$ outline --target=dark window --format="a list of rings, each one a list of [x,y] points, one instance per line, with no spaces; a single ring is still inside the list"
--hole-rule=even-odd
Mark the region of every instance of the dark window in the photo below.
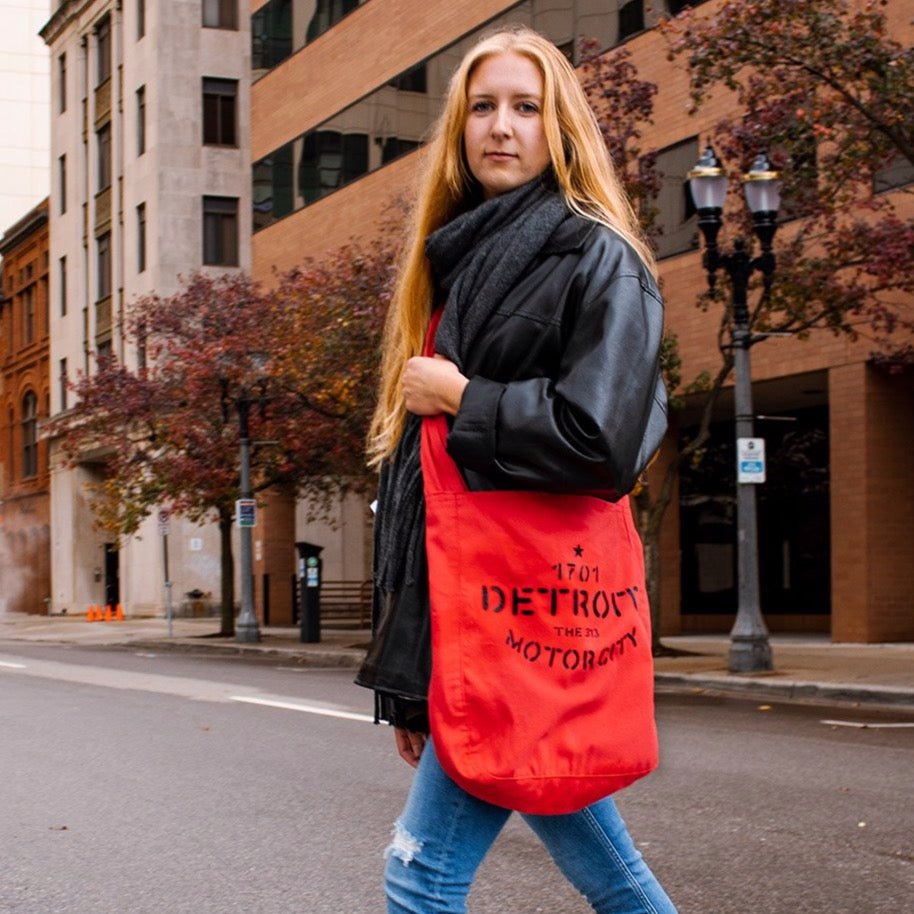
[[[22,437],[22,474],[24,478],[37,476],[38,468],[37,453],[38,449],[37,438],[37,398],[33,391],[29,391],[24,396],[22,402],[21,429]]]
[[[308,27],[306,41],[311,42],[336,24],[346,15],[356,9],[359,4],[359,0],[317,0],[316,8]]]
[[[97,345],[96,354],[97,361],[103,361],[111,358],[112,354],[112,341],[110,339],[99,342]]]
[[[65,411],[68,407],[68,382],[67,359],[64,358],[59,361],[59,385],[60,409]]]
[[[137,217],[137,270],[141,273],[145,271],[146,267],[146,207],[144,202],[136,207]]]
[[[255,78],[278,64],[337,24],[342,18],[362,5],[366,0],[314,0],[307,4],[285,0],[269,0],[251,16],[252,66]],[[306,27],[302,27],[303,7],[313,7],[314,11]]]
[[[60,287],[59,300],[59,308],[61,317],[67,315],[67,260],[66,256],[59,257],[59,283]]]
[[[107,298],[111,294],[112,282],[112,263],[110,245],[110,232],[97,238],[97,300]]]
[[[146,25],[145,21],[146,13],[146,7],[145,0],[137,0],[136,4],[137,22],[137,40],[141,39],[145,36],[146,30]]]
[[[382,164],[386,164],[391,161],[419,147],[420,143],[417,141],[402,139],[395,137],[390,137],[384,140],[382,147]]]
[[[238,0],[203,0],[203,23],[205,27],[230,29],[237,29],[237,6]]]
[[[424,62],[397,76],[397,77],[389,82],[389,85],[401,91],[409,91],[423,93],[427,93],[427,68]]]
[[[208,265],[238,266],[238,199],[226,197],[203,197],[203,263]]]
[[[35,285],[30,285],[23,290],[22,299],[22,317],[23,321],[22,334],[22,341],[24,345],[32,344],[35,338]]]
[[[107,15],[99,24],[96,29],[97,84],[100,85],[111,77],[111,40],[110,19]]]
[[[112,173],[111,123],[102,127],[97,131],[98,179],[98,192],[111,186]]]
[[[50,327],[49,312],[50,299],[49,292],[49,284],[48,275],[40,277],[39,284],[41,292],[42,308],[43,324],[41,328],[41,332],[43,336],[48,336]]]
[[[58,160],[59,194],[59,211],[61,214],[66,213],[67,207],[67,182],[66,159],[66,155],[61,155]]]
[[[897,152],[886,166],[875,173],[874,178],[874,192],[879,193],[905,186],[914,182],[914,164]]]
[[[644,30],[645,26],[644,7],[643,0],[629,0],[618,9],[619,30],[617,39],[621,41]]]
[[[697,226],[694,216],[695,210],[689,189],[687,175],[697,160],[699,155],[697,138],[694,137],[661,150],[657,155],[657,166],[662,178],[662,183],[656,199],[657,213],[656,224],[658,231],[655,241],[658,257],[664,257],[694,249],[698,246]]]
[[[237,145],[236,134],[237,80],[203,78],[203,143],[213,145]]]
[[[252,33],[252,68],[255,73],[273,68],[293,53],[292,22],[292,0],[271,0],[253,14],[251,23]]]
[[[305,135],[299,169],[299,191],[305,202],[310,203],[365,174],[368,170],[368,136],[364,134],[345,134],[335,131],[312,131]]]
[[[58,78],[59,100],[59,112],[63,113],[67,107],[66,74],[67,70],[66,65],[66,54],[61,54],[58,59]]]
[[[146,150],[146,100],[145,85],[136,90],[137,118],[137,131],[136,135],[137,149],[137,156],[143,155]]]

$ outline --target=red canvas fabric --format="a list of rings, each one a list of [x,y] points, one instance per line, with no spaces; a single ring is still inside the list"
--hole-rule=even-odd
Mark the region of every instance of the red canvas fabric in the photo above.
[[[474,796],[504,807],[536,815],[574,812],[649,773],[657,763],[650,625],[641,546],[626,499],[613,503],[592,496],[513,491],[469,492],[458,469],[446,451],[447,420],[443,415],[424,419],[421,450],[425,494],[433,655],[429,700],[431,729],[438,757],[448,775]]]

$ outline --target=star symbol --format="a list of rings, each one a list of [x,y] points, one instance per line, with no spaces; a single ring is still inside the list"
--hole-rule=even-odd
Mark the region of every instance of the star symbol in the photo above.
[[[575,556],[580,557],[583,555],[583,547],[580,545],[576,545],[574,549]]]

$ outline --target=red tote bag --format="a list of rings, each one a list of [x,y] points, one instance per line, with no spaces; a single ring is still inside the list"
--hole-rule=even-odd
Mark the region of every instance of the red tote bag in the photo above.
[[[656,767],[658,751],[654,715],[650,619],[644,576],[642,549],[626,499],[613,503],[587,495],[561,495],[524,491],[470,491],[446,449],[447,421],[443,415],[423,420],[421,455],[426,504],[427,544],[432,626],[432,673],[429,696],[430,722],[436,753],[446,773],[473,796],[503,807],[535,815],[574,812],[649,773]]]

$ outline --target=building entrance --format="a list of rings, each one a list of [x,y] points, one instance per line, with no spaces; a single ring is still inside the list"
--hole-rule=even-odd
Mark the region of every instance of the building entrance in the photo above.
[[[755,433],[766,440],[767,481],[757,487],[760,598],[767,625],[774,631],[829,631],[831,610],[828,442],[828,411],[825,405],[810,408],[778,411],[778,416],[757,421]],[[712,436],[700,464],[680,470],[680,532],[682,547],[682,631],[727,631],[732,624],[737,604],[735,462],[732,421],[713,424]]]
[[[105,560],[104,571],[105,605],[114,607],[120,602],[119,571],[119,552],[116,543],[106,543],[104,548]]]

